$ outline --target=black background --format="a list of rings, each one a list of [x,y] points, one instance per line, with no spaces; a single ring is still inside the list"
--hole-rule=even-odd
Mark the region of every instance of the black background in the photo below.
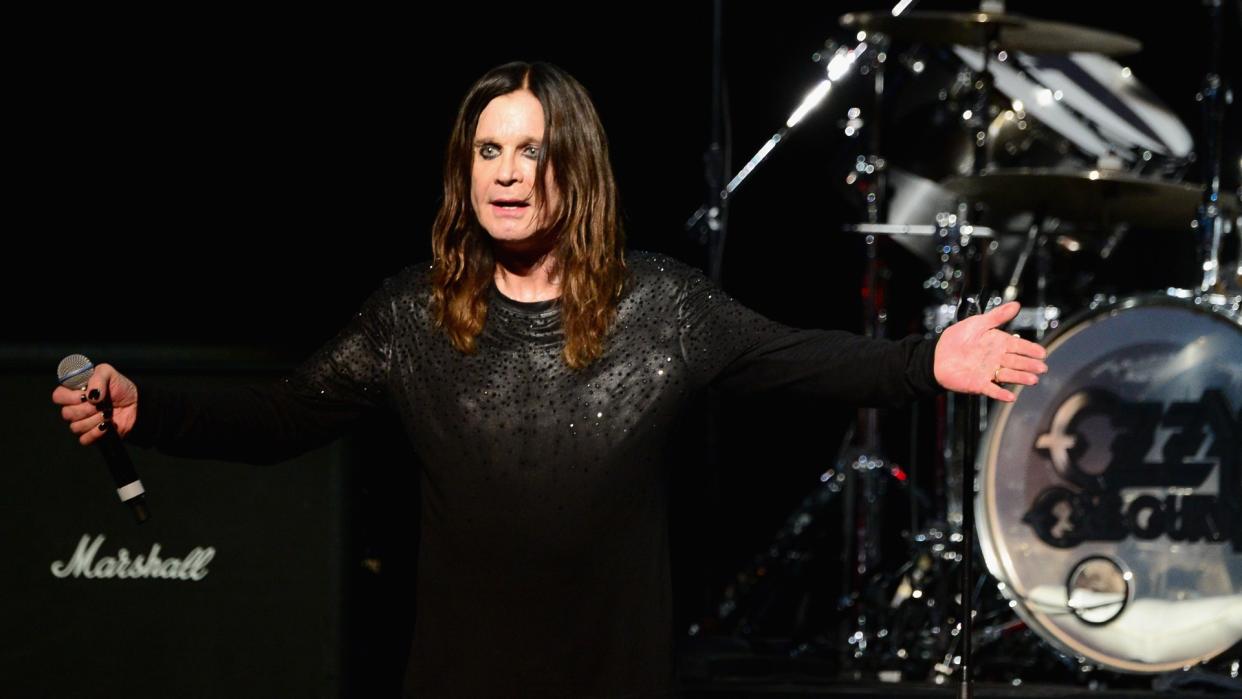
[[[186,11],[44,18],[34,26],[16,65],[6,113],[10,123],[10,236],[3,290],[8,303],[5,339],[31,343],[57,340],[238,342],[282,347],[299,357],[331,335],[381,278],[429,255],[428,229],[439,204],[442,150],[459,100],[482,71],[507,60],[548,60],[567,68],[592,92],[610,137],[632,247],[668,251],[694,262],[681,226],[703,199],[702,153],[708,143],[711,5],[706,2],[593,6],[543,1],[527,5],[447,4],[415,11]],[[828,102],[735,197],[726,264],[729,290],[771,316],[804,324],[857,325],[847,278],[861,266],[834,224],[859,218],[835,186],[842,176],[830,161],[844,150],[836,124],[846,105]],[[835,20],[844,11],[887,7],[882,3],[725,2],[724,39],[735,171],[777,129],[821,73],[810,57],[827,38],[846,39]],[[1013,2],[1009,11],[1121,32],[1143,40],[1145,49],[1123,61],[1168,104],[1197,138],[1202,129],[1195,95],[1207,65],[1206,12],[1196,3]],[[969,3],[927,2],[920,9],[964,9]],[[1237,19],[1226,27],[1227,44],[1237,46]],[[1229,49],[1226,72],[1236,71],[1236,48]]]
[[[484,70],[510,60],[548,60],[570,70],[592,93],[610,138],[631,247],[667,252],[698,265],[700,253],[683,232],[683,223],[703,200],[702,154],[709,140],[711,3],[477,3],[379,9],[229,10],[218,8],[44,16],[27,22],[7,95],[9,194],[0,340],[20,359],[53,347],[102,348],[118,343],[171,351],[184,345],[255,347],[288,363],[304,356],[334,333],[382,278],[429,256],[429,228],[439,202],[443,148],[461,96]],[[841,194],[842,156],[851,159],[861,144],[844,141],[837,126],[846,105],[828,100],[755,175],[732,204],[724,286],[743,302],[776,319],[799,326],[861,328],[858,291],[863,255],[857,240],[838,232],[840,223],[861,220],[856,205]],[[768,398],[726,405],[724,456],[707,466],[697,431],[679,449],[677,578],[680,626],[701,615],[724,576],[760,547],[831,462],[848,414],[832,406]],[[826,3],[724,2],[724,43],[734,171],[776,130],[822,73],[810,58],[826,39],[848,40],[835,21],[845,11],[888,8],[880,2]],[[1144,50],[1121,60],[1176,113],[1198,141],[1202,118],[1194,98],[1208,65],[1206,13],[1199,3],[1010,2],[1010,12],[1111,30],[1141,39]],[[894,251],[894,333],[917,331],[916,310],[930,302],[915,291],[927,271]],[[1228,8],[1226,73],[1236,82],[1239,29],[1236,8]],[[924,2],[920,10],[967,9],[970,2]],[[45,395],[0,397],[39,410]],[[1236,162],[1237,110],[1226,134]],[[1148,259],[1182,253],[1156,247]]]

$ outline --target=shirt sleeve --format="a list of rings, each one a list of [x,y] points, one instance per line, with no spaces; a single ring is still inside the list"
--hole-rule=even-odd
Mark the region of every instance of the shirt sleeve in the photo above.
[[[139,383],[138,417],[126,440],[139,446],[155,448],[169,455],[260,463],[276,463],[332,441],[360,419],[389,403],[394,307],[390,280],[370,297],[342,331],[286,377],[265,384],[226,388],[175,389],[153,381]]]
[[[934,378],[933,365],[936,340],[913,335],[898,341],[870,338],[843,331],[792,328],[766,318],[732,299],[696,269],[691,269],[682,287],[678,307],[681,351],[696,384],[714,386],[731,393],[755,393],[773,390],[784,390],[867,407],[896,407],[943,390]]]

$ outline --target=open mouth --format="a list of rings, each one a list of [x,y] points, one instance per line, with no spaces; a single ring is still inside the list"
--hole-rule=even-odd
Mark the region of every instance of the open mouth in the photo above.
[[[491,201],[492,205],[506,209],[515,210],[525,208],[530,205],[529,201],[522,199],[499,199]]]

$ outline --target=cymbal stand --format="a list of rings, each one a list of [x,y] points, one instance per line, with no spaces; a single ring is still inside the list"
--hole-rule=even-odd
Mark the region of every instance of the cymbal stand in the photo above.
[[[838,459],[837,471],[846,475],[843,510],[844,559],[842,589],[848,593],[849,621],[844,633],[854,660],[862,660],[868,653],[868,645],[875,632],[876,622],[862,594],[880,564],[882,526],[884,519],[881,506],[894,466],[882,449],[878,410],[874,408],[861,409],[854,431],[854,446],[847,448]],[[870,154],[858,157],[859,175],[869,180],[865,198],[868,223],[879,223],[885,215],[886,199],[886,164],[881,152],[880,116],[883,112],[884,81],[887,41],[882,35],[872,34],[866,40],[871,48],[866,54],[867,62],[859,68],[860,73],[871,74],[873,82],[873,116],[866,124]],[[879,259],[877,235],[868,234],[865,238],[866,267],[864,276],[863,301],[864,332],[869,338],[885,337],[886,310],[883,306],[882,273]]]
[[[1222,292],[1223,281],[1220,276],[1220,252],[1225,223],[1220,207],[1222,146],[1226,106],[1232,101],[1232,94],[1219,71],[1221,58],[1223,25],[1222,0],[1203,0],[1208,10],[1211,33],[1211,55],[1209,69],[1200,92],[1195,97],[1202,103],[1205,122],[1203,156],[1205,180],[1204,200],[1201,206],[1198,221],[1203,277],[1198,290],[1200,296]]]
[[[972,642],[974,607],[973,601],[974,507],[975,450],[981,437],[980,398],[973,396],[961,396],[956,399],[964,405],[964,418],[959,424],[962,437],[961,471],[962,477],[962,560],[960,570],[959,591],[962,617],[959,632],[962,648],[959,667],[961,672],[958,695],[959,699],[971,699],[973,692]],[[999,30],[993,24],[981,27],[982,67],[975,81],[978,97],[972,119],[975,144],[973,174],[977,176],[986,171],[988,162],[987,143],[987,126],[990,121],[989,111],[992,97],[991,57],[998,49]],[[979,295],[972,298],[962,292],[957,320],[984,311]],[[1003,11],[1003,2],[984,0],[982,7],[985,11],[994,7]],[[963,288],[968,280],[963,279]]]

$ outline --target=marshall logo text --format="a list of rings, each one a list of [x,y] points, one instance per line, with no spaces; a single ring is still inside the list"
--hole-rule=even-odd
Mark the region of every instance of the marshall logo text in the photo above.
[[[105,539],[104,535],[96,535],[92,541],[90,535],[83,535],[69,562],[56,561],[51,564],[51,573],[57,578],[127,579],[154,578],[158,579],[200,581],[208,575],[207,565],[215,556],[215,547],[195,547],[183,558],[162,557],[160,543],[153,543],[148,553],[131,557],[126,548],[120,548],[114,556],[98,556],[99,550]]]
[[[1059,476],[1071,487],[1052,486],[1039,493],[1023,519],[1047,545],[1071,549],[1086,541],[1120,541],[1130,537],[1148,541],[1165,534],[1173,541],[1231,542],[1235,552],[1242,552],[1242,413],[1234,417],[1224,393],[1215,389],[1205,390],[1200,401],[1165,404],[1157,402],[1127,402],[1107,390],[1092,389],[1072,394],[1056,410],[1047,432],[1036,439],[1034,448],[1046,454]],[[1093,438],[1099,439],[1101,431],[1111,434],[1105,466],[1090,468],[1082,462]],[[1215,470],[1218,476],[1216,494],[1195,493]],[[1160,493],[1163,498],[1147,492],[1125,502],[1122,490],[1143,489]],[[1102,419],[1109,423],[1109,430],[1089,430],[1086,425]]]

